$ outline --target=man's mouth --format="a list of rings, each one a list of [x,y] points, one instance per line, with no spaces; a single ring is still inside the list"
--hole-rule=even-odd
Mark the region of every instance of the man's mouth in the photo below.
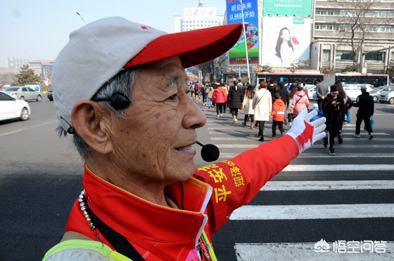
[[[194,148],[191,146],[195,143],[193,143],[183,146],[174,148],[179,152],[189,154],[194,156],[196,152],[195,148]]]

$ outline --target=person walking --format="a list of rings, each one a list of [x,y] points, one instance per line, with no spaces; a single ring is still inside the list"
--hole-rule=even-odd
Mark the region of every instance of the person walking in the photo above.
[[[228,100],[228,89],[227,85],[222,82],[220,83],[218,83],[219,88],[218,86],[219,91],[221,91],[225,97],[225,101],[222,106],[223,108],[223,113],[226,113],[226,109]]]
[[[286,105],[285,104],[281,97],[280,93],[276,92],[278,93],[275,93],[275,100],[273,104],[272,111],[271,115],[273,120],[272,127],[272,137],[276,137],[276,128],[278,125],[278,127],[282,137],[284,130],[283,125],[285,118]]]
[[[271,94],[268,89],[267,90],[268,85],[266,81],[262,81],[261,83],[260,81],[259,89],[256,93],[253,99],[253,107],[255,114],[255,120],[258,124],[259,129],[258,133],[259,141],[264,141],[264,128],[265,122],[269,120],[271,111],[272,111],[272,98]]]
[[[290,110],[294,117],[296,117],[304,108],[309,109],[310,107],[310,105],[308,97],[306,93],[301,85],[297,85],[297,90],[295,94],[294,95]]]
[[[339,135],[340,126],[343,122],[345,112],[345,108],[343,98],[339,96],[339,92],[336,85],[332,85],[330,88],[330,93],[326,97],[323,104],[323,112],[326,119],[326,129],[330,137],[324,137],[324,147],[328,147],[327,146],[329,142],[329,155],[334,156],[335,154],[334,146],[335,142],[335,137]]]
[[[345,124],[346,121],[350,123],[350,109],[352,105],[352,103],[351,99],[346,93],[343,88],[342,83],[339,81],[338,80],[335,84],[337,87],[339,94],[339,96],[343,99],[344,103],[345,111],[345,116],[342,123],[339,127],[338,140],[338,144],[342,144],[343,142],[342,134],[343,124]]]
[[[322,106],[325,98],[329,91],[328,90],[328,86],[324,85],[323,86],[322,80],[318,79],[316,82],[316,90],[317,102],[319,111],[322,111]]]
[[[251,123],[250,128],[253,129],[254,119],[253,99],[255,95],[255,91],[253,86],[249,85],[248,85],[245,93],[242,106],[242,110],[244,110],[244,114],[245,113],[243,125],[246,126],[247,124],[247,122],[250,118]]]
[[[216,85],[214,89],[212,97],[212,101],[216,104],[216,109],[217,117],[219,117],[223,116],[224,110],[224,106],[227,101],[227,97],[224,92],[220,89],[220,87]]]
[[[242,83],[239,82],[238,84],[231,87],[230,88],[228,98],[228,103],[233,120],[234,123],[238,121],[237,117],[238,115],[238,111],[242,106],[243,99],[244,93],[244,89]]]
[[[296,94],[297,89],[295,84],[291,84],[289,88],[288,100],[287,109],[287,120],[289,124],[290,125],[291,125],[294,117],[291,106],[292,102],[293,103],[295,92]]]
[[[358,96],[356,102],[351,105],[359,108],[356,116],[357,116],[356,122],[355,137],[358,138],[360,137],[360,129],[361,123],[363,120],[365,125],[365,129],[369,134],[369,140],[373,139],[373,132],[371,124],[371,117],[373,116],[374,112],[374,105],[373,98],[367,91],[366,87],[361,87],[361,90],[362,94]]]
[[[209,83],[206,90],[207,94],[207,96],[208,108],[212,108],[214,105],[212,101],[212,97],[214,90],[214,89],[210,83]]]

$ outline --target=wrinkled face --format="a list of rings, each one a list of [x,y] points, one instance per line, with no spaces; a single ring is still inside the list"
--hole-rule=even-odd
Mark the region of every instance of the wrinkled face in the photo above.
[[[282,35],[281,36],[284,41],[290,41],[290,34],[289,30],[285,29],[282,31]]]
[[[186,75],[179,58],[170,58],[155,64],[144,67],[137,72],[137,77],[132,93],[132,105],[125,110],[125,117],[113,120],[112,127],[112,141],[114,145],[114,159],[117,165],[129,173],[135,174],[150,181],[172,182],[185,180],[192,176],[195,169],[193,158],[196,151],[191,147],[196,141],[196,128],[203,126],[206,122],[206,118],[199,108],[192,101],[186,93]]]

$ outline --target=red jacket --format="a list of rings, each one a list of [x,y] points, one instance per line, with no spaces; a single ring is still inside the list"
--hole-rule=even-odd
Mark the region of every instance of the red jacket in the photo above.
[[[222,90],[223,89],[219,87],[215,89],[212,96],[212,101],[216,103],[226,103],[227,101],[227,94]]]
[[[286,135],[280,138],[240,154],[231,160],[220,162],[197,169],[193,178],[183,183],[184,201],[184,210],[169,208],[151,203],[107,182],[95,175],[85,165],[85,172],[83,178],[83,183],[89,207],[101,220],[128,239],[145,260],[200,260],[197,249],[203,249],[203,253],[212,253],[211,237],[228,221],[233,210],[251,201],[258,193],[262,186],[291,162],[298,155],[298,146],[291,136]],[[67,223],[66,230],[80,233],[92,239],[97,240],[95,233],[90,229],[78,206],[77,200],[72,209]],[[176,202],[178,206],[182,205],[181,190],[179,182],[169,186],[168,192]],[[113,248],[105,239],[103,235],[98,231],[99,237],[109,247]],[[203,230],[207,236],[209,242],[200,239]],[[202,253],[202,261],[207,259]]]
[[[271,114],[273,118],[274,121],[284,122],[285,118],[286,105],[285,104],[282,99],[279,98],[274,101]]]

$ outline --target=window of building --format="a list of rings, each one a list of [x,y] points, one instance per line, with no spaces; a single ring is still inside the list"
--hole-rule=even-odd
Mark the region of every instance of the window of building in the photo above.
[[[322,60],[324,63],[328,63],[330,62],[331,50],[323,50]]]
[[[390,63],[394,64],[394,52],[391,52],[390,57]]]
[[[354,57],[354,56],[353,52],[349,51],[337,51],[336,54],[336,60],[339,61],[352,61]]]
[[[365,54],[365,60],[367,61],[371,61],[376,62],[383,63],[385,59],[385,52],[369,52]]]
[[[336,31],[339,30],[339,25],[335,24],[320,24],[316,23],[315,25],[315,29],[318,30],[332,31]]]

